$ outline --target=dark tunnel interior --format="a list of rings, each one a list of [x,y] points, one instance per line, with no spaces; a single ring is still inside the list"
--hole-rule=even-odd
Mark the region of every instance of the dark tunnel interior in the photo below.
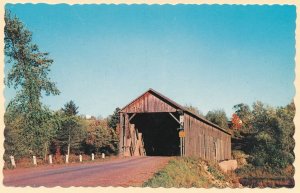
[[[176,156],[180,155],[180,140],[178,134],[179,123],[175,121],[173,117],[168,113],[138,113],[130,122],[131,124],[135,124],[135,128],[143,135],[144,146],[147,156]],[[178,119],[180,115],[174,114]]]

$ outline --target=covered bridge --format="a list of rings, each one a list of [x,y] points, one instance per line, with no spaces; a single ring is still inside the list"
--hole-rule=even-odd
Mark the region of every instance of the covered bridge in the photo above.
[[[197,156],[205,159],[218,161],[231,159],[231,134],[217,125],[194,113],[152,89],[147,91],[120,110],[120,135],[119,154],[125,156],[141,156],[145,155],[150,156]]]

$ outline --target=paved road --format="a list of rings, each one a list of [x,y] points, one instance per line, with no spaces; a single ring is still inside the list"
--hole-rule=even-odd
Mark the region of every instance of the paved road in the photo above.
[[[4,171],[4,185],[7,186],[21,187],[28,186],[36,187],[41,186],[51,187],[58,186],[66,187],[73,186],[125,186],[123,187],[132,186],[139,186],[146,180],[152,176],[156,171],[164,166],[168,161],[170,157],[140,157],[138,158],[128,158],[105,162],[75,165],[56,168],[49,167],[28,169],[22,170]]]

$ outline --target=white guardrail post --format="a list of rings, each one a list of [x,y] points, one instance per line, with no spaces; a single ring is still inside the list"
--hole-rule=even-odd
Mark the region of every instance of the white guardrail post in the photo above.
[[[36,156],[33,156],[33,163],[36,167],[37,165],[37,163]]]
[[[54,163],[52,161],[52,155],[49,155],[49,164],[50,164]]]
[[[14,161],[14,156],[11,155],[10,157],[11,163],[14,168],[16,168],[15,159]]]

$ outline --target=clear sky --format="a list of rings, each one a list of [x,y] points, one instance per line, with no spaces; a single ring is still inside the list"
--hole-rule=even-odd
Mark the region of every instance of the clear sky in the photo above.
[[[38,44],[41,50],[49,52],[54,62],[51,68],[50,76],[62,93],[58,96],[43,97],[43,102],[54,110],[60,109],[68,100],[74,100],[79,107],[79,113],[105,117],[113,112],[116,107],[122,107],[151,87],[182,105],[189,104],[196,106],[205,114],[210,110],[219,109],[224,109],[229,117],[233,111],[232,106],[242,102],[250,105],[257,100],[276,106],[286,105],[293,99],[295,92],[294,83],[295,53],[295,30],[296,8],[292,6],[261,6],[213,5],[112,5],[73,5],[19,4],[5,6],[17,15],[33,33],[33,41]],[[15,94],[13,89],[4,88],[6,100],[10,100]],[[5,65],[5,74],[9,69],[10,65]]]

